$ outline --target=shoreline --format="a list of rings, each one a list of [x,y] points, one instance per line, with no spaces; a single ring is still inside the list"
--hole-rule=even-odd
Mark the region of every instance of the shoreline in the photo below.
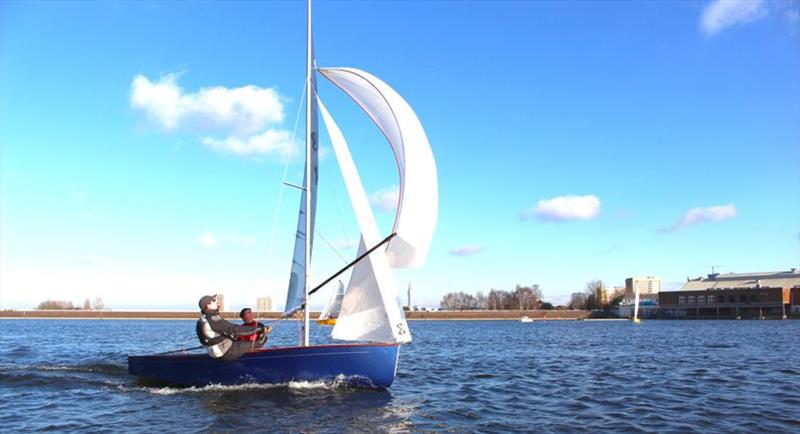
[[[74,320],[78,319],[99,320],[196,320],[199,312],[189,311],[93,311],[71,310],[9,310],[0,312],[0,319],[67,319]],[[574,310],[510,310],[499,311],[470,311],[404,312],[406,319],[410,321],[419,320],[502,320],[517,321],[524,315],[536,321],[567,320],[578,320],[589,319],[590,312]],[[296,319],[281,319],[282,312],[262,312],[255,315],[262,320],[276,320],[293,321]],[[223,312],[222,316],[229,320],[239,320],[238,312]],[[317,318],[321,312],[311,311],[312,320]]]

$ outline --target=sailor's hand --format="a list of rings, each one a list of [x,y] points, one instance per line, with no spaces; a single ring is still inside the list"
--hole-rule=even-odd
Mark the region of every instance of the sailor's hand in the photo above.
[[[266,335],[267,334],[271,333],[272,329],[272,327],[270,326],[265,326],[263,331]]]

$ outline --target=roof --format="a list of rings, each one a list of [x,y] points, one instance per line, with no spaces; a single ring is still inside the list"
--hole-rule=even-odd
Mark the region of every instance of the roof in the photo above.
[[[701,277],[687,281],[680,290],[682,291],[737,288],[754,288],[758,287],[785,288],[800,287],[800,270],[796,269],[786,271],[747,273],[710,274],[705,278]]]

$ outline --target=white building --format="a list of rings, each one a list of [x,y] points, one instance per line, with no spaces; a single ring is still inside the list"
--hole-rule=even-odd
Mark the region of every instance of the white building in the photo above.
[[[273,306],[271,297],[267,296],[262,297],[258,297],[256,305],[257,306],[256,311],[259,312],[269,312],[273,310]]]
[[[641,299],[646,299],[657,300],[659,292],[661,291],[661,279],[653,276],[649,276],[645,277],[635,277],[627,278],[625,282],[625,291],[624,298],[626,303],[632,303],[634,299],[635,290],[638,289]]]

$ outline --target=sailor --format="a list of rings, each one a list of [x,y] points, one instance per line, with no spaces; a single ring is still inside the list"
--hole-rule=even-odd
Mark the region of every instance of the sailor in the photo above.
[[[196,333],[201,343],[206,349],[211,357],[218,358],[228,361],[236,359],[252,348],[251,341],[240,341],[239,337],[266,332],[263,326],[255,328],[246,326],[235,325],[222,318],[218,309],[217,296],[205,295],[199,301],[199,306],[201,313],[196,325]]]
[[[254,348],[260,348],[266,343],[268,335],[272,328],[254,320],[251,308],[243,308],[240,312],[240,317],[243,322],[243,326],[251,327],[264,330],[264,332],[239,337],[239,341],[246,341],[251,342],[251,346]]]

